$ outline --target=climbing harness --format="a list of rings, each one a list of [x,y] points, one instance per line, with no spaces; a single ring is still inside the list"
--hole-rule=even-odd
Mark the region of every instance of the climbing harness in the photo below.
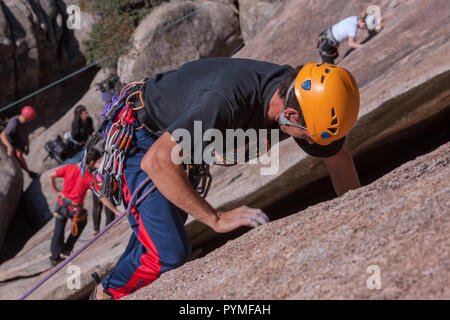
[[[335,39],[332,33],[331,28],[329,28],[320,33],[318,37],[319,41],[325,40],[332,46],[337,48],[339,46],[339,42]]]
[[[317,48],[319,52],[319,54],[333,58],[337,58],[338,55],[338,51],[339,43],[334,37],[330,27],[319,34],[317,44]]]
[[[59,195],[57,199],[58,204],[57,213],[58,214],[64,217],[72,220],[71,234],[75,237],[78,235],[78,223],[87,220],[87,211],[80,205],[72,201],[68,198],[63,197]]]
[[[101,190],[97,191],[93,183],[91,188],[95,195],[99,198],[107,197],[118,207],[122,202],[123,173],[127,157],[138,151],[134,142],[136,131],[144,129],[157,136],[161,136],[161,130],[151,122],[145,109],[145,105],[142,90],[146,79],[130,83],[121,90],[120,97],[113,98],[113,102],[106,106],[104,112],[104,120],[97,131],[89,140],[86,145],[83,153],[82,170],[82,174],[84,174],[86,163],[86,155],[98,142],[102,134],[105,140],[104,147],[104,153],[98,171],[103,180]],[[212,179],[209,169],[209,165],[205,164],[199,165],[185,165],[186,173],[193,187],[202,197],[206,197],[210,187]]]

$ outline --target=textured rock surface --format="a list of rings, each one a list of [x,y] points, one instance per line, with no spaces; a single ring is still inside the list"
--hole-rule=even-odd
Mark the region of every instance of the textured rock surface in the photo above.
[[[149,298],[157,296],[155,287],[165,291],[165,297],[207,297],[211,298],[258,297],[286,298],[381,297],[414,297],[417,291],[425,298],[449,296],[447,291],[441,291],[445,267],[450,268],[442,260],[448,252],[448,203],[431,192],[448,195],[448,149],[425,157],[416,165],[410,164],[366,188],[347,194],[344,198],[325,203],[296,215],[255,230],[200,260],[201,268],[193,262],[181,268],[188,271],[182,276],[177,270],[165,275],[143,295]],[[357,154],[427,117],[449,106],[449,13],[445,0],[430,1],[378,1],[385,19],[385,29],[362,48],[339,62],[355,74],[361,90],[361,112],[359,121],[347,140],[347,148]],[[239,52],[239,56],[295,65],[317,59],[315,36],[324,28],[347,16],[359,13],[369,3],[353,0],[343,4],[337,16],[334,1],[285,0],[281,2],[261,31]],[[323,162],[306,156],[290,139],[280,143],[280,170],[276,176],[260,176],[260,166],[244,165],[226,169],[214,168],[214,183],[208,199],[217,208],[231,208],[241,204],[264,207],[278,200],[296,189],[327,175]],[[95,270],[104,275],[111,269],[126,243],[130,231],[126,222],[122,222],[117,232],[113,232],[73,262],[82,268],[82,291],[71,291],[66,288],[67,270],[63,271],[33,295],[33,299],[56,299],[79,298],[87,293],[92,285],[88,275]],[[17,298],[38,280],[48,268],[47,259],[53,224],[51,220],[47,226],[31,239],[17,257],[0,266],[0,298]],[[44,142],[68,131],[73,117],[73,109],[47,130],[33,136],[31,169],[42,172],[55,164],[50,162],[42,164]],[[93,82],[90,90],[80,102],[88,107],[91,114],[98,113],[102,105],[94,84],[107,76],[103,69]],[[383,291],[368,291],[365,286],[367,266],[378,264],[382,270]],[[186,226],[193,243],[207,242],[211,234],[208,228],[195,221]],[[42,179],[40,187],[50,210],[54,206],[50,190]],[[84,244],[90,235],[91,223],[78,245]],[[189,293],[188,287],[209,280],[202,287]],[[259,242],[274,246],[267,256]],[[267,261],[290,261],[290,265],[271,265]],[[246,283],[246,291],[238,292],[238,282]],[[271,293],[264,290],[266,279],[272,287]],[[255,274],[250,283],[245,282],[245,277]],[[341,57],[346,53],[344,44],[340,49]],[[447,210],[447,217],[435,208]],[[175,284],[175,276],[185,281]],[[222,6],[228,11],[229,5],[210,3]],[[358,35],[358,41],[365,37],[363,33]],[[355,284],[354,294],[349,288]],[[146,19],[147,24],[157,23]],[[409,200],[403,192],[409,192]],[[145,76],[152,72],[145,70]]]
[[[383,31],[359,49],[338,63],[350,70],[354,75],[360,88],[361,104],[359,119],[346,141],[346,147],[354,154],[364,151],[370,146],[399,131],[450,106],[450,89],[448,85],[450,78],[450,25],[446,22],[450,16],[450,8],[445,0],[428,2],[418,1],[401,2],[397,1],[377,1],[385,18]],[[236,56],[297,65],[319,59],[315,47],[316,36],[323,29],[341,19],[361,11],[368,5],[361,1],[346,1],[336,16],[334,1],[284,1],[282,6],[276,11],[270,20],[253,40],[248,43]],[[217,208],[231,208],[245,203],[258,207],[265,207],[300,187],[325,176],[327,173],[322,161],[308,157],[298,148],[291,138],[280,143],[280,167],[276,175],[261,176],[259,165],[244,165],[231,168],[216,168],[215,173],[218,178],[213,183],[208,200]],[[358,41],[364,39],[367,33],[362,32],[357,36]],[[340,46],[341,57],[345,52],[345,46]],[[280,192],[271,193],[272,189]],[[314,18],[320,15],[321,19]]]
[[[123,84],[178,67],[187,61],[216,56],[228,56],[241,42],[238,13],[233,5],[226,3],[218,3],[214,1],[205,1],[177,1],[164,4],[154,9],[150,15],[142,21],[133,36],[133,46],[130,51],[119,59],[118,66],[118,73]],[[171,24],[194,11],[195,14],[175,25]]]
[[[0,178],[1,176],[0,183],[0,247],[2,246],[5,235],[10,222],[15,214],[20,198],[22,190],[23,178],[21,167],[16,159],[7,156],[5,148],[1,144],[0,149]]]
[[[52,1],[48,0],[44,1],[6,0],[1,2],[0,19],[0,84],[2,91],[0,98],[0,105],[4,106],[24,96],[65,75],[74,68],[83,64],[84,59],[79,50],[79,46],[73,34],[65,25],[67,20],[66,5],[62,0]],[[35,103],[41,101],[34,99]]]
[[[247,42],[254,38],[274,14],[282,5],[283,0],[239,0],[239,11],[241,32],[245,42]]]
[[[450,299],[450,142],[435,151],[403,165],[375,182],[360,189],[349,192],[340,198],[325,202],[293,215],[253,230],[204,257],[164,274],[153,284],[134,293],[125,299],[363,299]],[[369,266],[379,266],[381,278],[381,290],[368,290],[367,280],[374,272],[366,272]]]

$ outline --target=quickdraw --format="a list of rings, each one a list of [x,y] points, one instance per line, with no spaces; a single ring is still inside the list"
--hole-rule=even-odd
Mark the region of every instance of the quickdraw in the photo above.
[[[86,155],[98,142],[102,136],[105,140],[104,145],[104,153],[97,173],[103,178],[101,190],[97,190],[94,181],[91,185],[91,189],[98,198],[106,197],[114,202],[115,206],[120,206],[122,202],[123,169],[125,161],[132,146],[132,142],[135,130],[140,130],[143,126],[136,128],[132,125],[135,121],[134,112],[136,99],[131,98],[133,97],[139,98],[138,102],[143,103],[141,88],[145,81],[140,81],[131,83],[123,88],[119,98],[113,103],[106,106],[104,113],[104,119],[99,128],[87,143],[83,153],[82,164],[82,174],[84,174],[86,163]]]
[[[135,130],[140,130],[134,128],[132,124],[134,123],[133,111],[129,103],[119,115],[119,120],[112,125],[107,135],[107,139],[105,143],[105,149],[102,161],[99,168],[99,174],[103,176],[103,184],[101,192],[98,196],[101,198],[105,196],[113,201],[116,206],[119,206],[122,202],[122,196],[123,173],[124,163],[130,149]],[[93,184],[90,188],[94,188]]]
[[[91,189],[98,198],[108,197],[116,206],[120,206],[122,202],[122,197],[123,175],[124,165],[132,147],[135,131],[146,128],[144,124],[140,124],[137,120],[135,112],[140,110],[145,107],[141,89],[145,82],[145,81],[134,82],[124,87],[115,102],[106,106],[104,112],[104,119],[99,128],[87,143],[83,153],[81,168],[82,175],[84,175],[86,164],[86,154],[97,144],[102,136],[104,139],[104,152],[98,171],[99,176],[103,178],[101,190],[97,190],[94,181],[91,185]],[[211,183],[212,178],[209,169],[209,165],[198,165],[192,166],[190,165],[186,167],[186,173],[194,189],[204,198],[207,196]]]

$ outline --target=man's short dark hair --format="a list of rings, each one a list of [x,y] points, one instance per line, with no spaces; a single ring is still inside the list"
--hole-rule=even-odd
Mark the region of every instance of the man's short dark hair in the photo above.
[[[288,90],[292,83],[296,78],[299,72],[303,67],[303,65],[299,65],[291,71],[285,75],[285,76],[280,83],[278,89],[278,94],[280,98],[284,100],[286,96]],[[304,119],[303,114],[297,99],[294,93],[294,90],[292,90],[290,95],[288,98],[287,106],[289,106],[297,109],[300,113],[300,125],[305,126],[306,126]]]
[[[88,164],[92,161],[96,162],[97,160],[101,158],[102,155],[101,154],[98,150],[94,149],[93,149],[89,151],[86,156],[86,163]]]

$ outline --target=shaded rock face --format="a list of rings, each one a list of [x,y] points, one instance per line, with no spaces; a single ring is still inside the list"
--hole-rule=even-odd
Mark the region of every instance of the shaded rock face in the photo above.
[[[2,94],[0,98],[0,105],[4,106],[36,90],[68,73],[74,68],[83,64],[84,59],[79,50],[79,46],[73,34],[66,26],[67,16],[65,3],[61,0],[53,1],[47,0],[43,1],[5,0],[1,2],[0,15],[0,85],[2,89]],[[32,102],[36,103],[41,100],[35,98]]]
[[[66,285],[69,274],[67,268],[63,269],[59,273],[32,295],[30,299],[82,299],[93,287],[93,282],[89,275],[95,271],[104,276],[111,271],[124,249],[131,234],[131,230],[126,219],[124,219],[109,232],[69,265],[78,265],[82,273],[81,284],[82,290],[69,290]],[[50,255],[50,245],[55,223],[53,216],[36,234],[29,239],[24,247],[11,259],[0,265],[0,299],[17,299],[21,296],[52,268],[48,260]],[[56,198],[48,180],[48,175],[52,170],[41,174],[40,180],[36,180],[31,187],[36,193],[28,195],[25,200],[29,206],[35,206],[35,215],[46,217],[55,210]],[[92,192],[88,192],[84,205],[88,213],[88,224],[75,245],[73,253],[82,247],[91,237],[93,233],[92,214]],[[65,231],[66,238],[70,234],[71,222],[68,221]],[[104,228],[105,220],[103,212],[101,228]],[[58,187],[62,189],[62,180],[58,179]]]
[[[0,265],[0,299],[18,299],[43,277],[52,270],[48,260],[50,253],[50,245],[54,227],[54,218],[48,218],[55,208],[56,199],[48,179],[48,175],[53,169],[42,174],[39,180],[35,180],[25,195],[24,201],[28,203],[28,207],[34,207],[34,216],[40,216],[47,221],[41,229],[29,239],[20,251],[12,258]],[[132,232],[127,219],[125,217],[80,255],[31,295],[29,299],[49,300],[82,299],[86,297],[94,287],[94,283],[90,275],[95,271],[103,278],[112,271],[118,260],[125,249]],[[93,232],[92,213],[92,192],[88,192],[84,204],[88,214],[88,224],[75,245],[73,253],[78,250],[89,241]],[[74,265],[80,267],[81,275],[80,281],[81,289],[77,290],[67,289],[67,279],[70,274],[68,267]],[[71,223],[67,222],[65,232],[66,238],[70,232]],[[105,218],[103,212],[101,230],[105,227]],[[188,234],[191,239],[196,231],[191,229]],[[63,188],[61,180],[57,180],[59,189]],[[188,222],[193,221],[189,218]]]
[[[188,61],[203,58],[229,55],[242,41],[239,28],[239,19],[236,9],[232,4],[224,3],[217,3],[213,1],[176,1],[163,4],[154,9],[148,17],[144,19],[134,33],[132,42],[133,46],[128,53],[120,57],[118,64],[118,73],[123,83],[134,81],[175,68]],[[176,25],[172,25],[172,23],[193,12],[197,12]]]
[[[87,109],[94,122],[94,128],[98,128],[101,117],[101,113],[105,104],[101,98],[101,93],[97,88],[96,84],[106,79],[109,75],[110,71],[106,69],[101,69],[94,78],[91,83],[89,89],[79,101],[58,120],[54,123],[46,130],[38,134],[35,134],[30,137],[30,155],[25,157],[26,160],[29,164],[30,169],[37,172],[43,172],[57,166],[57,161],[50,159],[44,160],[47,156],[47,152],[44,148],[46,142],[55,139],[59,134],[62,138],[65,133],[71,130],[71,125],[74,118],[74,111],[77,105],[84,105]]]
[[[0,247],[1,247],[8,227],[15,213],[18,206],[22,190],[23,178],[22,171],[20,165],[16,159],[7,155],[5,149],[2,144],[0,147],[0,178],[1,176],[0,183]]]
[[[182,267],[164,274],[151,285],[136,292],[125,299],[380,299],[450,299],[450,253],[448,249],[450,228],[450,142],[433,152],[405,164],[373,183],[357,190],[351,191],[339,198],[316,205],[291,216],[257,228],[234,240],[201,259],[188,263]],[[381,289],[374,289],[374,272],[379,272]]]

